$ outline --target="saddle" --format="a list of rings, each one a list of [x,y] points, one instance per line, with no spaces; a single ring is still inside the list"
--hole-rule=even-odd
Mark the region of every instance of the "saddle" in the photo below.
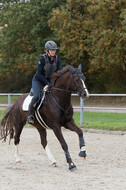
[[[39,99],[36,103],[36,107],[35,116],[38,121],[42,127],[43,126],[45,129],[49,129],[49,128],[44,121],[41,116],[39,112],[40,109],[45,99],[45,93],[46,92],[42,91],[41,90]],[[22,107],[23,111],[28,111],[29,105],[32,99],[34,94],[33,93],[33,89],[31,89],[29,94],[25,99]]]
[[[31,87],[31,89],[28,96],[25,98],[24,102],[22,107],[23,111],[28,111],[29,109],[29,104],[30,104],[32,99],[34,95],[33,89]],[[45,97],[45,92],[42,91],[44,90],[41,90],[38,101],[36,103],[36,107],[38,110],[38,106],[40,110],[40,106],[41,108],[43,101],[44,103]]]

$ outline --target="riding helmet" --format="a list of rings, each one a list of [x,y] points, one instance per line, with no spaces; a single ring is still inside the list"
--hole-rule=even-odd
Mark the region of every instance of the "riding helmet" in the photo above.
[[[54,50],[58,49],[57,46],[57,44],[53,41],[47,41],[45,45],[45,49]]]

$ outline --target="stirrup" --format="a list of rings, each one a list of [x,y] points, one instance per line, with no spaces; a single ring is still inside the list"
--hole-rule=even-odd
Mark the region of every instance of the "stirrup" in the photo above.
[[[30,124],[34,124],[34,116],[30,115],[29,117],[28,115],[27,123]]]

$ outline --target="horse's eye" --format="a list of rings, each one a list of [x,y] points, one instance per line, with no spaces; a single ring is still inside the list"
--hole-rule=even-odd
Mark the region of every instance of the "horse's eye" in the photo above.
[[[75,82],[79,82],[80,79],[79,78],[75,78]]]

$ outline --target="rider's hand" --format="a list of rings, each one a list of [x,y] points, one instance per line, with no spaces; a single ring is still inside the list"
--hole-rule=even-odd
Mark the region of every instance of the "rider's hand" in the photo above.
[[[49,84],[45,85],[45,87],[43,89],[44,92],[48,91],[48,89],[49,91],[52,86],[50,82]]]

